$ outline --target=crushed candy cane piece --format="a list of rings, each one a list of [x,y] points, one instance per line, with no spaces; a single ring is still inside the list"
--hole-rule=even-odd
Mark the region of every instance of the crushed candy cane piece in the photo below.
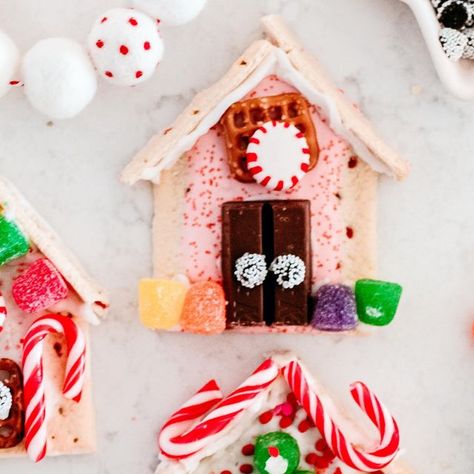
[[[355,287],[355,295],[356,299],[358,316],[360,321],[370,325],[383,326],[388,325],[393,319],[396,313],[402,292],[402,288],[399,284],[377,280],[361,279],[356,282]]]
[[[183,330],[196,333],[205,334],[217,334],[225,331],[226,322],[225,311],[226,302],[224,292],[222,286],[215,282],[209,281],[195,283],[190,287],[186,296],[180,322]]]
[[[5,421],[9,416],[13,401],[11,392],[10,388],[5,385],[4,383],[0,381],[0,420]]]
[[[29,249],[29,244],[27,239],[13,220],[9,220],[5,215],[0,215],[0,266],[16,258],[18,258],[26,254]]]
[[[336,284],[328,284],[320,287],[315,296],[316,303],[311,324],[317,329],[328,331],[340,331],[354,329],[357,324],[357,316],[355,298],[352,289],[348,286]]]
[[[47,258],[40,258],[31,264],[29,268],[24,273],[14,280],[12,287],[12,295],[16,303],[20,309],[28,313],[38,312],[51,306],[55,303],[66,298],[68,294],[68,288],[66,282],[53,264]]]
[[[181,282],[176,280],[160,279],[142,279],[139,284],[139,313],[142,324],[146,327],[153,329],[169,329],[178,325],[181,315],[187,290],[187,286]]]

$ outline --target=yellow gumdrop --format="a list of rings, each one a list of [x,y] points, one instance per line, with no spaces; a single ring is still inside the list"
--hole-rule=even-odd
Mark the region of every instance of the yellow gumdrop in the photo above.
[[[160,279],[142,279],[139,284],[139,312],[141,321],[144,326],[154,329],[169,329],[175,326],[179,323],[187,288],[183,283],[174,280]]]

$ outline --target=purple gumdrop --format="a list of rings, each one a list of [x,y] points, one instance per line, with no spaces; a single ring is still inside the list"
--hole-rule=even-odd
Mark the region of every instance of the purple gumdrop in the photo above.
[[[316,293],[315,297],[315,306],[311,323],[314,328],[327,331],[340,331],[353,329],[357,323],[357,314],[355,298],[352,288],[344,285],[334,284],[327,284],[320,287]]]

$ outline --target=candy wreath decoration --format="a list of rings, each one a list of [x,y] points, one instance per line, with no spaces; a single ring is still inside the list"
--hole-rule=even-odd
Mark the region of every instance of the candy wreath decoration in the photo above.
[[[88,36],[85,46],[68,38],[46,38],[39,41],[22,56],[14,42],[8,35],[0,30],[0,98],[7,94],[13,87],[23,86],[26,97],[33,107],[50,118],[59,119],[72,118],[81,112],[93,99],[97,90],[98,77],[111,84],[118,86],[135,86],[151,78],[163,56],[164,44],[159,29],[159,25],[176,26],[184,24],[195,18],[204,7],[206,0],[133,0],[130,8],[114,8],[106,11],[95,20]]]

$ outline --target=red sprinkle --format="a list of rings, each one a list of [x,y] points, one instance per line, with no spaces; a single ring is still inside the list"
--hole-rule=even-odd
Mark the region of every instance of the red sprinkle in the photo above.
[[[107,21],[107,17],[103,17],[101,21],[101,23],[103,23]]]
[[[96,45],[98,48],[102,48],[104,46],[104,42],[103,41],[99,39],[96,43]]]
[[[139,70],[137,72],[136,70],[135,76],[137,79],[141,77],[143,74],[143,72]]]
[[[113,73],[110,71],[105,71],[104,75],[111,78],[112,76],[113,78]]]
[[[253,444],[248,444],[244,446],[243,446],[241,451],[244,456],[251,456],[254,454],[255,448]]]
[[[354,234],[353,228],[351,227],[346,227],[346,234],[347,238],[352,239]]]
[[[223,472],[222,470],[220,474],[232,474],[231,471],[228,470],[224,470]]]
[[[315,447],[317,450],[322,452],[327,450],[328,449],[329,449],[327,444],[325,440],[322,438],[315,443]]]
[[[358,163],[358,159],[357,156],[351,156],[348,162],[348,167],[351,168],[351,169],[356,167]]]
[[[8,83],[13,86],[20,84],[19,83],[21,82],[17,80],[12,80]]]
[[[127,55],[129,51],[128,47],[124,45],[121,45],[119,49],[120,53],[123,55]]]
[[[310,427],[310,423],[306,420],[304,420],[300,422],[298,426],[298,430],[302,433],[306,432]]]
[[[150,42],[149,41],[145,41],[143,46],[145,50],[150,50],[151,46]]]
[[[266,424],[270,422],[273,417],[273,414],[271,410],[268,411],[263,413],[259,416],[259,422],[262,424]]]
[[[239,469],[241,473],[246,474],[251,474],[253,471],[253,466],[249,464],[242,464]]]
[[[289,427],[292,423],[293,421],[291,417],[283,416],[280,421],[279,424],[280,428],[285,428]]]
[[[306,463],[310,465],[315,465],[316,463],[317,455],[314,453],[309,453],[305,458]]]
[[[274,446],[270,446],[269,448],[268,446],[268,452],[271,457],[278,457],[280,453],[278,448]]]
[[[132,18],[129,19],[129,23],[133,26],[137,26],[138,24],[137,20],[136,19],[132,17]]]

